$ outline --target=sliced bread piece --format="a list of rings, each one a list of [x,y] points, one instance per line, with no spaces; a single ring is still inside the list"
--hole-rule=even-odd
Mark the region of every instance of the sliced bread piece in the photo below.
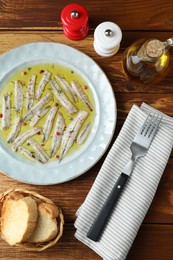
[[[38,218],[36,226],[32,234],[27,241],[31,243],[38,243],[50,241],[52,239],[57,235],[58,231],[58,227],[56,218],[59,216],[59,211],[57,207],[55,205],[47,203],[42,203],[41,201],[38,206]]]
[[[14,193],[9,196],[6,199],[3,204],[1,216],[1,234],[3,238],[8,244],[13,245],[24,241],[28,239],[31,235],[36,225],[38,214],[37,204],[35,200],[29,196],[25,197]]]

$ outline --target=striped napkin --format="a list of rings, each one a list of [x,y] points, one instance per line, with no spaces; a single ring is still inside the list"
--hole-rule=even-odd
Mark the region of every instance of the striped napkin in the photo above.
[[[164,170],[171,152],[173,144],[173,119],[143,103],[141,107],[133,105],[122,128],[105,161],[96,179],[83,204],[78,210],[76,214],[77,216],[75,223],[76,230],[75,237],[91,248],[105,260],[121,260],[125,259],[132,244],[137,234],[139,228],[143,220],[152,201]],[[99,241],[95,242],[87,238],[86,234],[87,234],[90,228],[114,185],[123,169],[131,156],[129,146],[145,120],[149,111],[157,112],[163,116],[159,129],[146,155],[138,160],[134,168],[133,172],[120,197],[109,219],[102,235]]]

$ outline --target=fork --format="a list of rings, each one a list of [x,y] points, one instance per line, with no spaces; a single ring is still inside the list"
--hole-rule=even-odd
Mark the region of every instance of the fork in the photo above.
[[[144,156],[147,152],[154,137],[161,121],[162,117],[156,114],[152,114],[154,115],[149,114],[146,119],[140,130],[135,137],[131,144],[130,148],[132,153],[131,158],[123,170],[104,204],[94,222],[89,231],[87,235],[87,237],[94,241],[98,241],[101,235],[109,216],[125,186],[126,183],[133,170],[136,160],[140,157]]]

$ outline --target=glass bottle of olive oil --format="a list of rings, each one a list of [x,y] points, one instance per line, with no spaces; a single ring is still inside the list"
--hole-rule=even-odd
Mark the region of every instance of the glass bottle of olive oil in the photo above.
[[[173,38],[171,38],[163,42],[157,39],[141,39],[134,43],[128,48],[126,49],[123,60],[123,65],[126,75],[134,80],[139,80],[139,81],[144,83],[148,83],[152,81],[161,79],[165,72],[168,66],[170,57],[169,50],[170,46],[173,46]]]

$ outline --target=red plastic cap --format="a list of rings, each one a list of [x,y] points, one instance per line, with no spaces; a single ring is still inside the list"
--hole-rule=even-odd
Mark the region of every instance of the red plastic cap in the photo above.
[[[73,40],[80,40],[84,38],[87,35],[89,27],[88,24],[88,14],[84,6],[77,4],[69,4],[62,10],[61,15],[61,19],[63,26],[64,34],[69,38]]]

